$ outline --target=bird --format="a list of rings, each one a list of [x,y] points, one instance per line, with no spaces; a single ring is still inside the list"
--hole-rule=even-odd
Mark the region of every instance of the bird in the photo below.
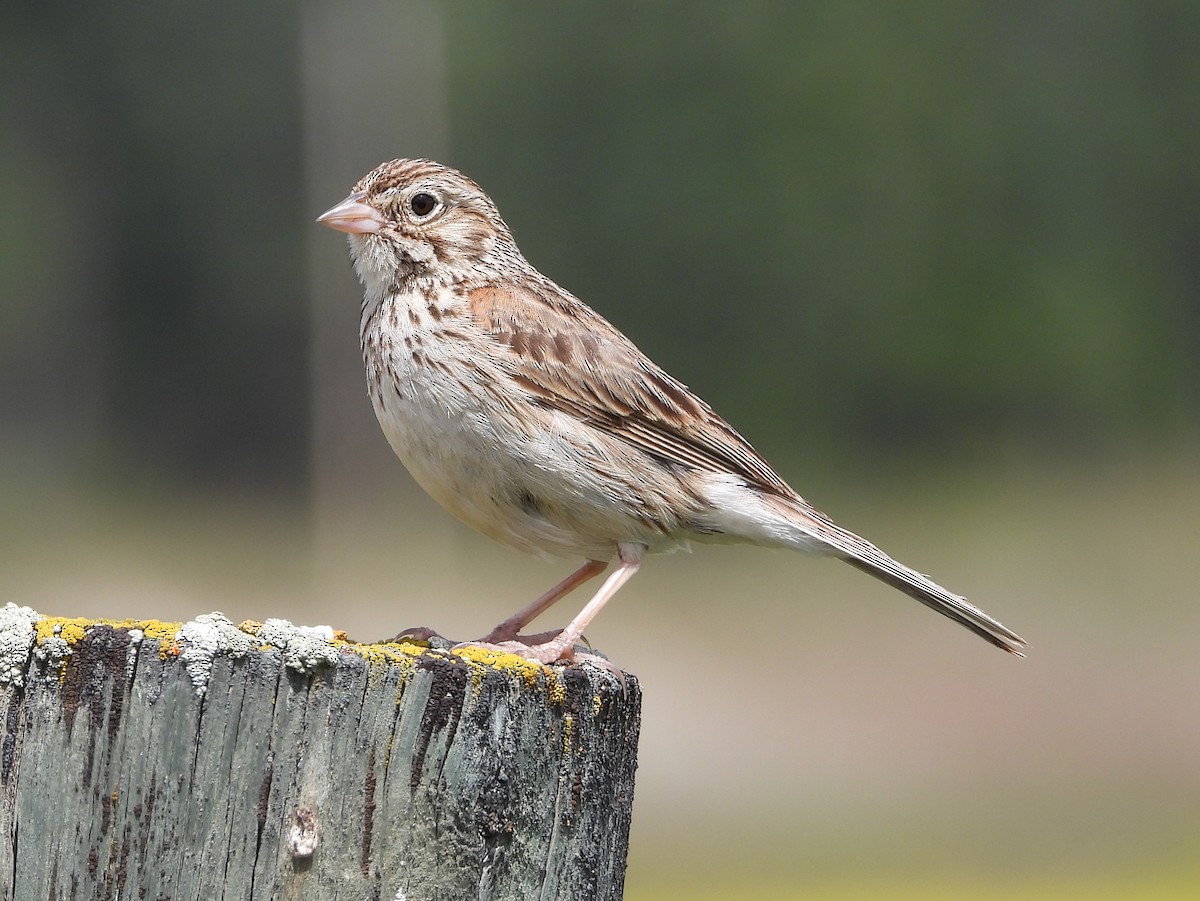
[[[1023,657],[1024,639],[975,606],[836,523],[797,493],[745,439],[692,390],[661,368],[600,314],[528,263],[494,202],[480,186],[457,170],[429,159],[398,159],[383,163],[359,180],[346,198],[319,216],[317,222],[346,234],[353,266],[363,287],[359,335],[369,398],[388,444],[422,488],[456,518],[502,544],[542,557],[583,559],[578,569],[474,643],[502,649],[544,664],[580,660],[578,645],[595,616],[651,555],[703,543],[740,543],[793,549],[841,559],[949,618],[1004,651]],[[612,565],[612,570],[568,626],[529,637],[520,631],[558,600]]]

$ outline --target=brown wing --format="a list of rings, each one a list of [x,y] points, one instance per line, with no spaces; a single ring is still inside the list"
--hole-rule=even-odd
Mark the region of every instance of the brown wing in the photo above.
[[[604,430],[663,460],[697,470],[719,473],[731,472],[764,491],[791,499],[797,495],[750,445],[698,396],[647,358],[631,341],[593,310],[551,284],[528,284],[515,288],[486,287],[469,292],[469,308],[478,326],[512,351],[512,378],[546,405]]]

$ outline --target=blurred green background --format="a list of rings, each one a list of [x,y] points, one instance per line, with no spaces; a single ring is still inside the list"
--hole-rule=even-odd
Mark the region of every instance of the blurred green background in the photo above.
[[[362,388],[356,336],[359,295],[341,239],[311,222],[382,159],[430,155],[463,169],[493,195],[531,262],[597,308],[728,417],[807,496],[842,522],[969,597],[1030,639],[1030,659],[1014,661],[849,568],[753,549],[713,549],[653,560],[595,624],[589,638],[644,681],[645,718],[627,896],[632,901],[726,898],[1192,898],[1200,889],[1200,552],[1200,5],[1180,3],[524,3],[470,3],[68,4],[52,0],[0,10],[0,598],[56,614],[184,618],[216,608],[238,618],[326,622],[366,640],[424,623],[451,635],[478,635],[569,570],[513,555],[454,523],[414,488],[378,433]]]

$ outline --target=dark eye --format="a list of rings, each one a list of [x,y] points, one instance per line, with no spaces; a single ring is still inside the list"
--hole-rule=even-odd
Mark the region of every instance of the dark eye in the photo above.
[[[419,217],[425,217],[431,214],[438,204],[437,198],[428,193],[422,192],[412,196],[409,203],[411,209],[414,214]]]

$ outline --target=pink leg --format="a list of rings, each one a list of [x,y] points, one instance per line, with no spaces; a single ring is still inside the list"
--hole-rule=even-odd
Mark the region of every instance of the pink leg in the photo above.
[[[496,643],[515,640],[522,629],[556,602],[582,584],[597,575],[606,568],[607,562],[591,560],[587,562],[577,570],[534,601],[498,625],[487,635],[478,641],[485,643]]]
[[[640,568],[646,552],[645,546],[634,543],[621,543],[618,548],[618,565],[591,599],[574,619],[551,641],[534,645],[523,645],[516,641],[510,643],[512,652],[545,663],[551,663],[561,659],[571,659],[574,654],[574,647],[587,627],[607,602]]]

